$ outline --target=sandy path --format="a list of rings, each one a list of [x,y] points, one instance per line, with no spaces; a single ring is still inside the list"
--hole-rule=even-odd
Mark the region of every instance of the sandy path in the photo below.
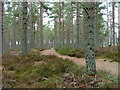
[[[103,61],[103,59],[98,59],[97,61],[96,59],[96,64],[97,70],[99,70],[107,72],[118,76],[118,63],[117,62],[113,62]],[[83,58],[77,58],[63,55],[58,54],[53,48],[52,49],[43,51],[42,52],[41,54],[46,55],[54,55],[61,58],[66,59],[72,60],[73,62],[79,65],[85,66],[85,59]]]

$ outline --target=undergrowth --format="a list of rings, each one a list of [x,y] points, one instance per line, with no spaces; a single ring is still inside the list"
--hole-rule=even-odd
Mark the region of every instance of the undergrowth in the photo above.
[[[110,61],[111,62],[119,62],[118,57],[118,48],[116,47],[106,47],[102,48],[99,48],[95,50],[95,57],[98,58],[102,58],[106,60],[106,59]],[[75,50],[71,48],[64,48],[60,49],[55,50],[62,55],[67,55],[73,57],[81,58],[85,58],[85,53],[84,49]]]
[[[81,66],[79,66],[73,63],[73,62],[66,59],[67,60],[64,60],[55,56],[48,56],[40,55],[40,52],[31,52],[27,54],[22,56],[18,56],[7,54],[3,56],[3,86],[6,88],[113,88],[118,87],[118,81],[116,76],[111,76],[111,75],[104,72],[98,72],[96,76],[94,77],[85,75],[85,68]]]

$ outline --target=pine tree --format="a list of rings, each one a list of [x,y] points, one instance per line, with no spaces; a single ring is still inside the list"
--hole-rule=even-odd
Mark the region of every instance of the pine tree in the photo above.
[[[59,41],[59,47],[63,46],[62,45],[62,35],[61,22],[61,2],[58,3],[58,9],[59,7],[58,11],[58,15],[59,25],[58,23],[59,27],[59,34],[57,35],[59,35],[58,39],[59,37],[58,43]]]
[[[94,2],[85,2],[86,9],[85,7],[87,15],[86,13],[85,16],[86,14],[85,19],[85,26],[86,30],[85,28],[86,38],[86,60],[87,74],[90,75],[95,75],[96,73],[96,65],[95,60],[94,47],[95,49],[94,40],[94,23],[95,25],[94,16],[94,8],[95,10],[94,6]]]
[[[22,44],[21,42],[22,46],[22,54],[25,54],[27,51],[27,11],[28,3],[26,2],[22,2],[23,11],[22,22],[22,38],[21,36],[22,40]]]
[[[77,44],[76,48],[80,48],[80,2],[77,2],[77,19],[76,17],[77,23],[77,32],[76,35],[77,33],[76,37],[77,35],[76,46]]]
[[[40,2],[40,48],[43,48],[44,44],[43,35],[43,2]]]
[[[16,22],[15,9],[16,3],[13,3],[13,42],[12,42],[13,44],[12,48],[14,48],[15,50],[16,46]]]
[[[54,19],[54,43],[55,47],[54,45],[55,49],[57,46],[57,22],[55,17]]]
[[[118,2],[118,55],[120,55],[120,2]],[[118,58],[119,60],[120,62],[120,57]]]
[[[62,2],[62,44],[64,48],[65,44],[65,40],[64,42],[65,35],[64,32],[65,34],[65,29],[64,31],[65,26],[64,23],[65,25],[64,20],[65,22],[64,17],[64,12],[65,14],[64,9],[64,2]]]
[[[115,47],[115,2],[112,2],[112,23],[113,35],[113,44]]]
[[[3,44],[3,13],[4,7],[4,3],[0,1],[0,54],[4,53],[3,52],[3,46],[2,48]]]
[[[35,38],[33,26],[33,10],[32,3],[30,3],[30,49],[35,48]]]

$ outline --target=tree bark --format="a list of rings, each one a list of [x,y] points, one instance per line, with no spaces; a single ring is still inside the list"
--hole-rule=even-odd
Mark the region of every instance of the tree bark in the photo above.
[[[77,36],[76,47],[77,49],[80,48],[80,2],[77,2],[77,19],[76,17],[77,21],[77,34],[76,32]]]
[[[43,8],[42,7],[43,3],[41,1],[40,4],[40,48],[43,48],[44,46],[43,33]]]
[[[115,46],[115,4],[116,3],[112,2],[112,21],[113,19],[112,23],[113,35],[113,46]]]
[[[0,55],[4,54],[3,53],[3,15],[4,7],[4,3],[0,1]],[[1,60],[0,59],[0,61],[1,61]]]
[[[120,56],[120,2],[118,2],[118,56]],[[118,59],[120,62],[120,57]]]
[[[35,48],[35,39],[33,26],[33,10],[32,3],[30,3],[30,49]]]
[[[27,11],[28,3],[26,2],[22,2],[23,11],[22,24],[22,38],[21,36],[22,40],[22,54],[26,54],[27,50]]]
[[[59,11],[58,9],[58,14],[59,26],[59,35],[58,33],[59,37],[58,35],[59,41],[58,39],[59,47],[63,47],[62,42],[62,35],[61,22],[61,2],[59,2],[58,5]]]
[[[70,34],[72,43],[72,48],[74,48],[74,39],[73,26],[73,5],[71,1],[71,11],[70,16],[71,14],[70,18],[71,17],[70,19],[71,23],[70,25],[71,29],[71,36]]]
[[[55,17],[54,22],[54,43],[56,49],[57,46],[57,22]]]
[[[87,74],[90,75],[95,75],[96,73],[96,65],[95,60],[94,47],[95,49],[94,40],[94,28],[95,30],[94,25],[95,24],[94,17],[95,19],[94,14],[94,2],[85,2],[86,9],[86,13],[87,13],[85,17],[85,24],[86,22],[85,27],[86,28],[85,31],[87,35],[86,36],[86,60]]]
[[[65,44],[65,41],[64,43],[65,36],[64,32],[65,34],[64,28],[65,24],[64,26],[64,20],[65,22],[64,17],[64,2],[62,2],[62,44],[64,48]]]

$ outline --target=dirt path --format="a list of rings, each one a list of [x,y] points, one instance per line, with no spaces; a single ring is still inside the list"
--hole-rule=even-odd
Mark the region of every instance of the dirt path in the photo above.
[[[97,70],[99,70],[107,72],[118,76],[118,63],[117,62],[113,62],[103,61],[105,59],[98,59],[97,61],[96,59],[96,64]],[[52,49],[43,51],[42,52],[41,54],[46,55],[54,55],[63,59],[67,59],[71,60],[75,63],[79,65],[85,66],[85,59],[83,58],[77,58],[63,55],[58,54],[53,48]]]

